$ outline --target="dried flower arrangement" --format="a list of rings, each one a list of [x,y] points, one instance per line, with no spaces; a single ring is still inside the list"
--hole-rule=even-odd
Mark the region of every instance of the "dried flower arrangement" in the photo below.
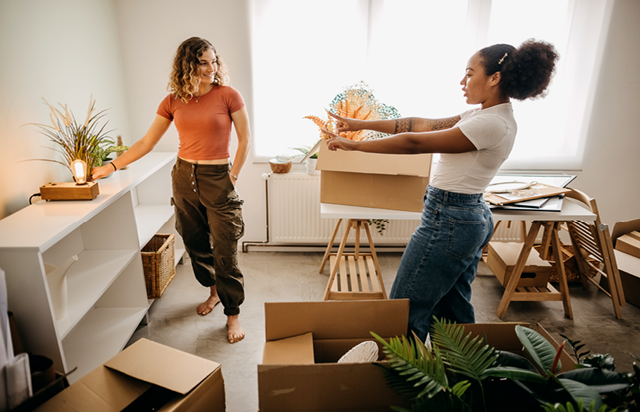
[[[320,142],[327,137],[322,131],[323,129],[336,133],[336,120],[329,115],[328,111],[339,116],[361,120],[377,120],[396,119],[402,117],[397,109],[380,102],[375,97],[369,86],[364,82],[360,82],[354,85],[348,86],[334,98],[327,113],[327,121],[317,116],[307,116],[303,118],[312,120],[319,128],[320,139],[313,148],[294,148],[306,154],[313,152],[311,157],[316,157]],[[377,139],[388,135],[387,134],[369,130],[341,132],[339,135],[345,138],[356,141],[371,139]],[[369,225],[375,225],[379,235],[383,234],[389,221],[385,219],[369,219]]]
[[[348,86],[334,98],[330,105],[329,111],[339,116],[363,120],[397,119],[401,117],[399,112],[394,107],[385,105],[377,100],[372,91],[367,84],[362,81],[354,85]],[[340,133],[341,136],[354,141],[379,138],[385,136],[385,134],[367,130],[359,130],[361,131],[346,132]],[[336,120],[327,113],[327,119],[325,120],[317,116],[306,116],[303,118],[312,120],[320,129],[325,129],[335,133],[335,128]],[[327,138],[320,130],[320,138]]]

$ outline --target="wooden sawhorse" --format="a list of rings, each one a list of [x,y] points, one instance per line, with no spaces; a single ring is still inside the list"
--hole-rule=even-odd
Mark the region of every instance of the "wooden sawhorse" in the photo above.
[[[331,274],[324,295],[324,300],[347,300],[388,299],[380,271],[380,267],[369,228],[368,219],[348,219],[342,240],[337,253],[331,253],[334,242],[343,219],[339,219],[325,253],[320,268],[322,274],[327,261],[329,261]],[[364,229],[369,243],[370,253],[361,253],[360,248],[360,229]],[[351,229],[355,229],[355,248],[354,253],[345,253],[345,248]]]

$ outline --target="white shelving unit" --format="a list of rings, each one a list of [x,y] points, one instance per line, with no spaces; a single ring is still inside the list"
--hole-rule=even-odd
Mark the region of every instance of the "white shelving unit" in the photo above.
[[[54,361],[56,370],[67,373],[78,367],[68,378],[70,382],[74,382],[121,351],[145,316],[152,301],[147,299],[140,249],[157,233],[174,233],[174,211],[171,205],[171,170],[176,158],[176,153],[157,153],[149,154],[130,166],[98,181],[100,193],[93,201],[75,201],[37,202],[0,221],[0,268],[6,272],[9,306],[15,317],[20,336],[27,351],[49,357]],[[56,320],[45,271],[45,263],[56,266],[76,254],[79,260],[67,271],[68,293],[68,307],[66,317]],[[180,236],[175,236],[176,264],[182,257],[185,251]]]

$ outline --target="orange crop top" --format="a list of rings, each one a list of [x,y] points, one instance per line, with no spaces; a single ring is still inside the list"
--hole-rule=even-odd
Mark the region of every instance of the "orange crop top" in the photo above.
[[[200,160],[213,160],[229,158],[232,122],[231,114],[243,108],[245,104],[242,95],[236,90],[229,86],[214,86],[212,90],[198,99],[192,98],[188,103],[184,103],[173,95],[168,95],[158,107],[157,114],[174,122],[179,135],[179,145],[178,156],[185,159]]]

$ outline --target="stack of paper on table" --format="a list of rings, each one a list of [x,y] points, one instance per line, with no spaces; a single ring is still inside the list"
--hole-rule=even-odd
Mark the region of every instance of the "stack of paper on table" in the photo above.
[[[514,182],[523,183],[522,187],[530,183],[535,183],[531,188],[520,190],[521,195],[517,196],[512,193],[485,193],[485,198],[490,204],[490,208],[498,208],[508,210],[527,210],[548,211],[557,212],[561,211],[564,195],[569,190],[565,188],[577,177],[574,175],[496,175],[488,189],[489,190],[493,187],[497,187],[499,183]],[[537,191],[534,187],[538,185],[542,185],[546,186],[543,190]]]

